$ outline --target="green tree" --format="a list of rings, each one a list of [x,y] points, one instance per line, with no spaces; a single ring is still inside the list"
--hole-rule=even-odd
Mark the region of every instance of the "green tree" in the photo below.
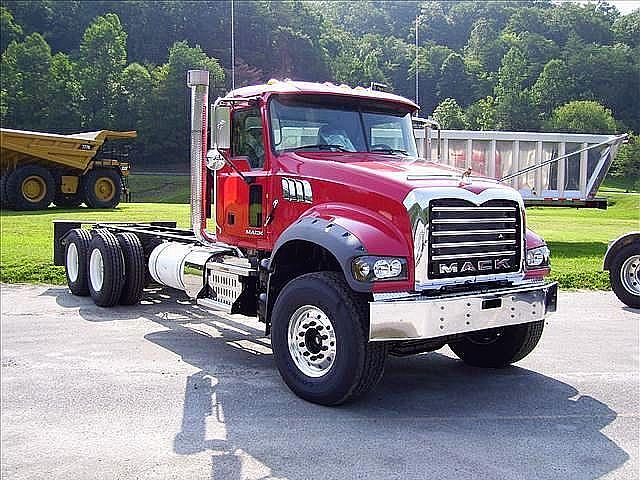
[[[510,49],[503,58],[498,74],[498,83],[495,88],[496,116],[496,125],[499,129],[520,131],[533,130],[538,128],[537,114],[533,106],[530,91],[524,87],[527,79],[527,59],[522,51],[514,47]]]
[[[465,112],[465,117],[468,128],[475,130],[494,130],[497,124],[495,112],[496,112],[494,97],[488,96],[485,98],[480,99],[468,107]]]
[[[20,40],[23,34],[21,26],[15,22],[12,14],[8,9],[3,6],[0,6],[0,52],[4,52],[10,42]]]
[[[171,47],[167,63],[154,69],[152,73],[152,90],[144,110],[143,120],[138,127],[141,141],[145,144],[145,153],[151,158],[164,158],[174,162],[188,162],[189,140],[189,112],[190,108],[188,100],[189,90],[186,84],[186,76],[189,69],[203,69],[210,71],[210,91],[213,98],[224,90],[224,72],[216,60],[207,56],[199,46],[191,47],[185,42],[177,42]]]
[[[442,65],[440,79],[437,86],[438,98],[455,98],[460,104],[464,106],[468,105],[472,97],[472,91],[470,79],[463,60],[462,56],[456,53],[452,53],[447,58]]]
[[[574,133],[608,134],[615,133],[616,129],[616,122],[611,111],[599,103],[594,101],[572,101],[555,109],[550,119],[547,123],[547,128],[556,131]]]
[[[630,135],[628,143],[622,145],[611,166],[610,172],[612,176],[640,179],[640,135]]]
[[[446,98],[436,107],[433,113],[434,119],[439,122],[441,127],[445,129],[464,129],[467,127],[464,114],[462,109],[455,99],[451,98]]]
[[[49,71],[52,57],[50,47],[40,33],[34,33],[27,36],[23,42],[12,41],[2,55],[0,69],[2,73],[2,87],[4,100],[2,125],[13,128],[32,129],[47,129],[48,97],[50,81]]]
[[[122,73],[120,81],[122,91],[120,97],[121,103],[118,118],[118,128],[124,130],[130,130],[136,128],[143,123],[147,101],[151,93],[152,79],[148,70],[143,66],[137,63],[132,63],[126,67]]]
[[[65,53],[59,52],[52,57],[49,74],[50,82],[48,86],[47,124],[49,130],[55,129],[60,133],[71,133],[81,130],[82,118],[80,109],[81,97],[81,86],[77,76],[77,69]]]
[[[546,115],[550,115],[554,108],[565,103],[570,100],[575,91],[575,84],[570,70],[564,61],[559,59],[553,59],[547,63],[537,80],[532,89],[532,96],[534,104]]]
[[[613,23],[612,28],[614,39],[617,43],[623,43],[635,48],[640,45],[640,9],[637,9],[627,15],[621,16]]]
[[[110,13],[99,17],[85,30],[80,47],[79,68],[79,77],[81,85],[83,98],[83,111],[87,128],[115,128],[117,121],[115,117],[117,111],[118,97],[121,90],[120,78],[127,61],[126,42],[127,35],[123,28],[117,15]]]

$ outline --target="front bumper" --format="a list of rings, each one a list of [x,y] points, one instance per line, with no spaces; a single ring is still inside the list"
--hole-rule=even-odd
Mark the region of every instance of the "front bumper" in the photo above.
[[[517,324],[521,324],[543,320],[547,314],[556,311],[557,299],[557,282],[549,283],[535,282],[510,288],[460,294],[442,295],[438,297],[427,297],[419,295],[409,295],[370,302],[370,341],[408,340],[427,339]]]

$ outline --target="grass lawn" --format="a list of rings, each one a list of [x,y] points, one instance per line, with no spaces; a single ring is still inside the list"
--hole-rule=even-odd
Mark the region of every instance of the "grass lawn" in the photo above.
[[[189,226],[189,204],[170,204],[122,203],[115,209],[110,210],[81,208],[73,209],[50,208],[44,211],[24,212],[0,211],[0,281],[11,283],[25,282],[34,283],[65,284],[64,267],[52,266],[52,247],[53,229],[52,220],[59,219],[79,220],[126,221],[175,220],[182,226]]]
[[[608,274],[601,271],[602,260],[609,241],[626,232],[640,229],[640,194],[607,193],[611,204],[608,210],[556,208],[531,208],[527,210],[527,224],[547,240],[552,252],[553,278],[558,280],[563,288],[609,289]],[[63,267],[52,266],[52,219],[63,219],[143,221],[156,220],[177,220],[180,226],[189,226],[189,206],[185,204],[155,203],[129,203],[112,210],[70,209],[51,209],[37,212],[0,212],[0,281],[12,283],[21,282],[61,284],[65,282]],[[158,179],[140,175],[136,179],[137,185],[146,185],[157,189]],[[188,177],[172,177],[166,181],[186,185],[186,195],[188,199]],[[177,196],[185,196],[185,191],[171,190]],[[157,194],[150,190],[149,196]]]
[[[128,179],[129,186],[132,196],[132,201],[138,203],[165,203],[170,204],[189,203],[190,199],[190,176],[186,175],[174,174],[161,175],[157,174],[139,174],[131,173]]]

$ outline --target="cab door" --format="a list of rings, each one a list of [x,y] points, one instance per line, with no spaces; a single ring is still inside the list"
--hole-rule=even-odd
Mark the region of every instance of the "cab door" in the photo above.
[[[266,158],[264,136],[265,132],[260,110],[257,106],[234,110],[232,117],[232,128],[231,161],[242,174],[227,166],[218,172],[218,193],[217,191],[219,237],[224,241],[248,248],[267,248],[265,221],[267,214],[267,203],[270,175],[265,164]]]

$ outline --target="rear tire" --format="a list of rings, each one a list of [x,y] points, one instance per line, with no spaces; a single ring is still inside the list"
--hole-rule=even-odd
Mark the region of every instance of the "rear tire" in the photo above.
[[[106,230],[96,230],[90,244],[87,263],[87,274],[90,294],[96,305],[104,307],[111,307],[119,302],[125,280],[125,265],[122,251],[115,236]]]
[[[333,272],[318,272],[303,275],[290,281],[277,297],[272,314],[273,322],[271,336],[275,361],[283,380],[295,394],[308,401],[324,405],[338,405],[363,395],[377,384],[383,373],[387,345],[368,341],[369,321],[367,296],[351,291],[341,274]]]
[[[544,320],[536,322],[503,327],[475,332],[455,342],[449,344],[452,351],[467,364],[478,367],[499,368],[505,367],[524,358],[534,349],[541,337],[544,326]]]
[[[89,230],[79,229],[73,229],[67,235],[65,239],[65,272],[68,286],[72,294],[79,296],[88,296],[89,292],[87,272],[87,263],[89,247],[91,240],[91,236]]]
[[[119,204],[123,190],[122,178],[117,170],[104,168],[96,168],[88,172],[82,179],[82,186],[85,203],[91,208],[113,208]]]
[[[41,166],[33,164],[27,164],[13,171],[8,177],[6,181],[5,194],[10,203],[15,210],[39,210],[46,209],[53,201],[55,186],[54,176],[45,168]]]
[[[142,245],[139,239],[135,234],[128,232],[116,234],[123,256],[125,268],[125,278],[119,303],[123,305],[133,305],[138,303],[142,297],[146,279],[146,269],[144,253]]]
[[[613,290],[617,297],[624,303],[630,307],[635,308],[640,308],[640,242],[635,242],[622,248],[616,253],[611,262],[611,266],[609,271],[610,281]]]

